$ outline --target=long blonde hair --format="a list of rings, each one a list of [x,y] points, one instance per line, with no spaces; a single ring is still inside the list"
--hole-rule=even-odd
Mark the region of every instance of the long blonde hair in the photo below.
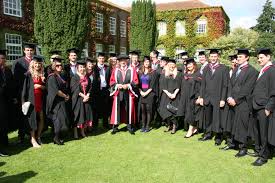
[[[33,79],[34,78],[40,78],[38,77],[44,78],[44,68],[42,63],[38,63],[41,64],[41,68],[40,71],[36,71],[34,68],[34,63],[37,62],[32,60],[29,65],[29,71]]]
[[[178,72],[177,67],[176,65],[172,73],[170,70],[168,64],[164,67],[165,73],[165,77],[169,77],[169,75],[173,74],[173,78],[175,79],[177,75]]]

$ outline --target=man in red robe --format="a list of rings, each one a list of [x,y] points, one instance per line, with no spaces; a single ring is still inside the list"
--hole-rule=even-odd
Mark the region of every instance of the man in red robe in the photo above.
[[[121,55],[118,57],[119,63],[119,67],[114,69],[111,76],[110,81],[111,94],[109,95],[113,97],[113,102],[111,118],[110,123],[113,127],[112,134],[118,133],[118,127],[120,123],[127,123],[127,128],[130,134],[134,134],[133,126],[136,122],[136,112],[135,105],[137,101],[138,85],[138,78],[137,73],[134,68],[128,66],[129,57],[125,55]]]

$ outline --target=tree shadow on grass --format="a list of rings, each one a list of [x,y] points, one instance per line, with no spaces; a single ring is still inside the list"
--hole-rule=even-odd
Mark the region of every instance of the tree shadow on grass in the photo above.
[[[0,172],[0,181],[1,183],[3,182],[12,183],[14,182],[18,183],[22,183],[33,177],[37,175],[39,173],[37,173],[33,171],[28,171],[26,172],[20,173],[15,175],[5,176],[3,176],[7,173],[5,172]]]

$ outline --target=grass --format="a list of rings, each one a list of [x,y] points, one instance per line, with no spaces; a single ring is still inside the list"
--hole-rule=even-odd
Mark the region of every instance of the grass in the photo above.
[[[40,149],[31,149],[29,144],[17,148],[14,144],[16,133],[9,134],[13,144],[7,149],[11,156],[6,158],[0,158],[0,182],[94,182],[98,183],[103,182],[155,182],[159,183],[172,182],[247,182],[251,183],[256,182],[273,183],[275,179],[275,160],[270,160],[267,164],[262,167],[254,167],[250,164],[256,159],[248,156],[238,159],[234,157],[235,151],[230,151],[224,152],[220,150],[214,145],[214,141],[198,142],[199,135],[187,140],[183,138],[183,132],[179,131],[174,135],[163,133],[164,128],[162,127],[145,134],[137,131],[135,136],[131,135],[126,131],[122,131],[115,135],[111,135],[110,131],[79,140],[74,140],[66,142],[64,146],[58,146],[53,144],[47,133],[46,142]]]

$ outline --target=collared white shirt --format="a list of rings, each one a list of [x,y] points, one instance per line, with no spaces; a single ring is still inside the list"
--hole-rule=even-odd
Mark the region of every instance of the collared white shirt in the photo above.
[[[105,77],[105,72],[104,63],[103,65],[99,64],[96,65],[98,66],[100,70],[99,71],[101,83],[100,85],[102,89],[103,88],[107,86],[107,83]]]
[[[200,70],[200,74],[203,74],[203,70],[206,66],[208,63],[209,62],[205,62],[201,67]]]
[[[272,65],[273,65],[271,61],[269,61],[260,71],[259,76],[258,74],[258,79],[262,76],[266,68]]]

